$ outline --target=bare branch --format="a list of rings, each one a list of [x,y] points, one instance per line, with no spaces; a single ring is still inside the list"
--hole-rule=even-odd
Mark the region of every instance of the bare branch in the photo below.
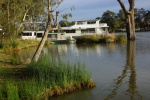
[[[126,7],[125,6],[122,1],[123,0],[117,0],[119,3],[124,12],[127,13]]]
[[[51,12],[53,12],[58,8],[63,1],[64,0],[61,0],[58,4],[56,8]]]

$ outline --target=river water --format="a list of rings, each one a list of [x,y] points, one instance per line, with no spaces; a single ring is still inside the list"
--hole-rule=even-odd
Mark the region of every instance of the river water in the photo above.
[[[64,59],[65,60],[72,62],[76,62],[78,61],[86,64],[88,68],[91,72],[93,81],[96,83],[96,87],[92,89],[77,91],[73,93],[55,97],[50,98],[50,100],[150,100],[150,32],[138,32],[136,33],[137,37],[137,39],[134,43],[133,41],[127,43],[117,44],[112,43],[106,44],[53,44],[44,48],[45,49],[41,52],[50,56]],[[22,60],[32,56],[35,50],[34,48],[31,48],[31,50],[24,50],[18,53],[19,54],[14,54],[18,58]]]

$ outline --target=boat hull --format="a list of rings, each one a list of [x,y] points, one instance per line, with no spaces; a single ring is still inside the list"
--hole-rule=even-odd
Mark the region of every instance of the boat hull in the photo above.
[[[77,41],[73,40],[52,40],[49,42],[56,43],[75,43]]]

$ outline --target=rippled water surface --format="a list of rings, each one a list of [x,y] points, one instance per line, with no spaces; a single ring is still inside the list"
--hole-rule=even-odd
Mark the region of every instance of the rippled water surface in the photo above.
[[[88,67],[91,71],[93,80],[96,84],[96,87],[92,89],[79,91],[76,92],[71,94],[66,94],[62,96],[59,96],[50,98],[50,100],[150,100],[150,32],[138,32],[140,33],[136,33],[138,39],[134,42],[130,42],[122,44],[112,44],[114,43],[107,44],[78,44],[80,45],[74,44],[54,44],[44,48],[43,53],[45,53],[50,56],[60,58],[74,62],[79,61],[87,64]],[[24,51],[20,52],[18,57],[23,60],[24,59],[28,57],[32,57],[33,53],[34,53],[34,49],[31,49],[30,52]]]

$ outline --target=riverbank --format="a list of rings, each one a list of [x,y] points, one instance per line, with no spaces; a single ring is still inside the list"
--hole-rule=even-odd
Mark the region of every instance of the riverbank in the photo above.
[[[1,45],[0,52],[4,52],[17,51],[19,50],[28,48],[37,46],[38,45],[40,41],[36,40],[23,40],[18,39],[11,41],[7,41],[5,42]]]
[[[8,41],[3,42],[3,45],[1,45],[0,52],[0,67],[15,68],[17,67],[21,68],[19,67],[24,67],[24,65],[19,63],[16,58],[13,57],[10,52],[12,52],[12,53],[23,49],[27,49],[29,48],[38,46],[38,45],[40,41],[34,40],[23,40],[18,39],[11,41],[12,42]]]
[[[92,81],[90,71],[88,71],[85,64],[82,64],[78,62],[73,64],[62,60],[56,61],[58,60],[50,58],[50,60],[48,56],[42,56],[39,60],[38,62],[32,62],[29,64],[24,68],[4,68],[0,67],[0,98],[4,99],[13,100],[18,100],[22,99],[27,100],[27,99],[38,100],[44,100],[50,97],[50,96],[61,95],[65,93],[70,93],[79,90],[84,89],[91,88],[95,87],[95,83]]]
[[[103,34],[101,35],[87,35],[76,37],[75,36],[76,42],[77,44],[82,43],[115,43],[126,42],[127,40],[127,38],[122,34],[120,34],[116,36],[113,34]]]

